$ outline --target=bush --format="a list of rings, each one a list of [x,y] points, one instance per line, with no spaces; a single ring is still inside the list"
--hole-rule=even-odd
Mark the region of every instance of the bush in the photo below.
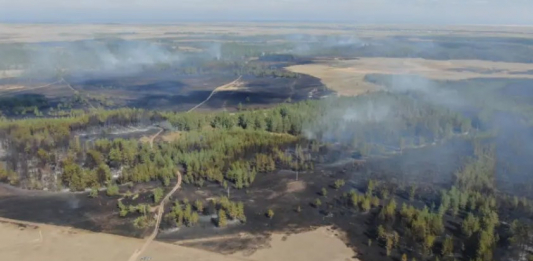
[[[198,200],[196,200],[195,203],[195,209],[199,212],[203,212],[203,208],[204,209],[202,201]]]
[[[274,215],[274,211],[271,209],[269,209],[266,214],[267,217],[271,219],[272,219]]]
[[[107,186],[106,194],[109,196],[114,196],[119,194],[119,189],[118,185],[114,184]]]
[[[90,192],[89,193],[89,197],[92,198],[96,198],[98,195],[98,189],[96,188],[92,188]]]
[[[226,212],[222,209],[220,209],[218,213],[218,227],[225,227],[227,225],[227,221]]]
[[[139,216],[141,217],[137,217],[133,222],[134,227],[138,229],[142,229],[147,228],[150,224],[149,220],[147,216]]]
[[[161,188],[157,188],[153,190],[153,197],[154,203],[158,203],[163,197],[163,190]]]
[[[319,208],[322,204],[321,200],[317,198],[314,203],[314,206],[318,208],[318,206]]]
[[[345,185],[345,181],[343,179],[339,179],[335,181],[334,185],[335,189],[339,189]]]

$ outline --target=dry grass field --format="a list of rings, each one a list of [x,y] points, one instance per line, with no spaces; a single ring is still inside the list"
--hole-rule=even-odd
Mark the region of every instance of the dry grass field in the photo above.
[[[32,261],[56,261],[89,260],[112,261],[127,260],[133,251],[142,245],[143,240],[100,233],[96,233],[65,227],[6,220],[2,219],[0,223],[0,250],[3,260]],[[313,231],[287,236],[280,234],[273,234],[268,248],[258,250],[251,255],[245,255],[239,252],[232,255],[224,255],[198,249],[154,241],[140,258],[144,260],[165,261],[175,260],[190,261],[235,261],[242,260],[267,261],[282,260],[305,261],[317,261],[330,260],[334,261],[357,260],[352,258],[356,254],[341,241],[331,229],[323,227]]]
[[[533,79],[533,64],[497,62],[474,60],[431,60],[411,58],[362,58],[354,60],[320,60],[312,64],[299,65],[288,67],[288,70],[299,73],[308,74],[321,79],[325,85],[339,94],[348,96],[357,95],[370,91],[378,90],[380,87],[364,81],[365,76],[369,74],[410,74],[419,75],[430,79],[441,80],[460,80],[476,78],[520,78]]]
[[[324,260],[337,261],[353,261],[358,259],[354,258],[355,254],[353,250],[346,246],[339,238],[340,234],[328,227],[322,227],[315,230],[292,235],[276,234],[272,235],[270,243],[270,247],[259,249],[249,256],[244,256],[239,253],[232,256],[252,258],[252,260],[265,261],[277,261],[281,260],[302,261],[320,261]]]

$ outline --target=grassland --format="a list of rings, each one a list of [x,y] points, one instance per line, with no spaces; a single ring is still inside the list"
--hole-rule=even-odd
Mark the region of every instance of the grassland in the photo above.
[[[351,96],[381,89],[380,87],[374,84],[365,81],[365,76],[369,74],[382,74],[399,75],[412,74],[422,76],[429,79],[440,80],[454,80],[452,81],[481,78],[533,79],[533,64],[521,63],[496,62],[475,60],[432,60],[416,58],[362,58],[351,60],[318,60],[314,63],[291,66],[286,69],[293,72],[307,74],[321,79],[326,86],[341,95]]]

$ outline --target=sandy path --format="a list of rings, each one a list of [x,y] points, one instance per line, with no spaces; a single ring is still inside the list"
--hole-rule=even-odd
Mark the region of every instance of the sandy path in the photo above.
[[[250,238],[254,237],[253,235],[246,233],[238,233],[240,234],[225,235],[221,236],[217,236],[201,238],[189,239],[181,240],[173,242],[173,244],[181,245],[186,244],[200,243],[207,242],[215,241],[228,240],[241,239],[246,238]]]
[[[76,93],[80,93],[81,92],[72,87],[70,83],[68,82],[63,78],[61,78],[60,83],[61,81],[63,82],[67,85],[69,89],[71,89],[76,95]],[[87,102],[91,108],[95,109],[95,105],[94,107],[93,105],[87,98]]]
[[[157,209],[156,224],[153,231],[140,249],[136,249],[134,253],[130,257],[127,261],[133,261],[137,260],[142,253],[145,252],[149,245],[150,245],[157,235],[164,211],[164,207],[166,203],[172,194],[176,192],[180,188],[182,181],[182,175],[178,170],[176,173],[178,179],[176,184],[170,192],[166,195],[158,206]],[[150,146],[153,147],[153,142],[157,136],[158,136],[163,132],[163,128],[160,128],[160,131],[151,137],[150,142]]]
[[[237,79],[229,83],[218,87],[214,89],[206,99],[188,111],[186,112],[191,112],[200,107],[205,103],[216,93],[220,91],[222,91],[229,87],[230,87],[237,83],[242,77],[243,76],[239,76]]]
[[[56,84],[61,83],[61,80],[58,80],[58,81],[43,85],[34,87],[30,87],[28,88],[24,86],[22,86],[22,88],[11,89],[3,90],[3,92],[12,93],[16,93],[30,90],[34,90],[48,87]]]
[[[178,179],[176,184],[170,192],[165,196],[161,202],[158,207],[156,219],[156,224],[152,233],[151,234],[140,249],[136,249],[134,253],[132,254],[128,260],[129,261],[133,261],[137,260],[142,253],[145,252],[149,245],[150,245],[157,235],[164,211],[164,207],[166,203],[172,194],[176,192],[180,187],[182,182],[182,176],[181,174],[178,170],[176,173]]]
[[[153,143],[156,137],[160,135],[162,133],[164,129],[159,127],[159,129],[160,129],[158,133],[155,134],[150,138],[149,143],[151,148],[153,148]]]

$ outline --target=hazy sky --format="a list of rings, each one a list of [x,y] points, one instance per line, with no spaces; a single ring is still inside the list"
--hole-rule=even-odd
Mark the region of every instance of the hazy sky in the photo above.
[[[251,21],[269,20],[288,21],[339,21],[361,23],[429,23],[462,24],[533,24],[533,0],[0,0],[0,22],[127,22],[131,23],[187,21]]]

